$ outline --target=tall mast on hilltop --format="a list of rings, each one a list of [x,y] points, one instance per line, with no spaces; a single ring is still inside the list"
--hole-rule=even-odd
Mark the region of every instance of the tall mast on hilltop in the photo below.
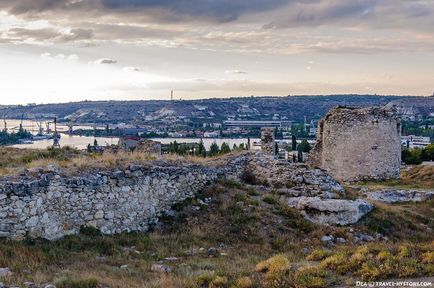
[[[171,90],[171,101],[173,101],[173,98],[174,94],[173,90]]]

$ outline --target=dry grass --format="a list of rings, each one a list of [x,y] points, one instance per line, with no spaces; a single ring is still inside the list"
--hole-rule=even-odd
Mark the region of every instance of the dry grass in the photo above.
[[[401,171],[401,178],[398,180],[389,180],[383,181],[365,182],[359,184],[365,185],[372,189],[380,189],[393,187],[399,189],[434,189],[434,166],[417,165],[411,167],[406,170]]]
[[[375,210],[352,228],[372,235],[377,231],[390,238],[390,243],[376,243],[358,247],[353,244],[349,227],[332,227],[315,225],[305,220],[298,211],[281,203],[279,197],[260,186],[248,185],[229,180],[207,188],[201,195],[173,207],[177,214],[176,218],[161,218],[162,226],[149,233],[137,233],[103,236],[84,230],[81,235],[69,236],[57,241],[32,240],[21,242],[10,242],[0,239],[0,267],[9,267],[13,273],[11,277],[0,280],[7,285],[31,281],[38,284],[53,283],[60,287],[82,288],[101,287],[199,287],[251,288],[256,287],[326,287],[356,279],[371,279],[402,278],[434,275],[434,235],[428,232],[434,230],[434,200],[421,203],[408,203],[400,205],[378,204]],[[49,157],[34,159],[25,165],[37,167],[54,163],[71,171],[79,171],[92,168],[107,169],[135,163],[150,163],[153,159],[143,154],[121,153],[117,154],[90,155],[78,154],[64,160],[61,155],[53,159]],[[326,234],[347,238],[348,243],[325,249],[319,239]],[[173,273],[151,273],[151,264],[160,262],[173,268]],[[10,155],[12,160],[10,167],[22,165],[22,156],[32,159],[25,150],[21,155]],[[190,162],[203,163],[220,161],[215,159],[189,158]],[[211,258],[206,251],[211,247],[216,247],[219,252]],[[183,157],[169,156],[168,161],[185,161]],[[201,204],[206,197],[214,199],[210,205]],[[178,257],[176,262],[164,261],[165,257]],[[312,252],[307,256],[301,251],[306,247]]]
[[[62,168],[64,173],[68,175],[72,175],[86,171],[93,170],[124,169],[131,164],[138,164],[142,165],[151,164],[156,158],[155,156],[138,152],[125,152],[121,151],[116,153],[111,152],[101,153],[90,153],[67,147],[60,149],[55,149],[37,150],[9,148],[0,148],[0,176],[12,175],[16,175],[20,173],[25,169],[45,168],[52,165]],[[166,154],[161,157],[169,163],[192,163],[202,165],[217,165],[229,157],[233,157],[234,153],[227,155],[203,158],[196,156],[187,156],[185,157],[173,154]]]
[[[405,171],[402,172],[402,174],[401,178],[402,178],[401,182],[406,185],[420,185],[427,188],[434,188],[434,166],[428,166],[418,165],[420,166],[415,166],[409,170]]]

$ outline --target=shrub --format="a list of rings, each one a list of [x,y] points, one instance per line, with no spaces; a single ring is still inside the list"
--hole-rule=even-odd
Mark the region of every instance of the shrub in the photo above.
[[[356,266],[358,262],[353,260],[354,259],[348,259],[349,257],[348,253],[344,252],[340,252],[328,257],[321,261],[320,266],[320,267],[329,269],[335,271],[340,274],[345,274],[350,271],[354,269],[354,266]]]
[[[253,281],[248,277],[240,277],[242,278],[238,278],[235,283],[232,287],[233,288],[249,288],[253,287]]]
[[[322,249],[318,249],[311,252],[306,258],[307,260],[312,261],[320,261],[329,256],[330,256],[331,252]]]
[[[260,183],[257,178],[253,171],[247,168],[245,168],[242,173],[241,172],[240,179],[244,182],[248,184],[255,185],[261,184]]]
[[[422,263],[430,264],[434,264],[434,251],[428,251],[430,252],[426,252],[422,254],[421,259]]]
[[[306,267],[308,268],[300,269],[295,273],[294,277],[295,287],[317,288],[326,287],[327,283],[326,279],[330,276],[328,272],[318,268],[319,267]]]
[[[263,200],[266,204],[267,203],[271,205],[274,205],[278,203],[278,200],[276,199],[277,198],[271,195],[268,195],[264,197]]]
[[[268,260],[259,262],[256,266],[255,269],[256,272],[261,272],[265,273],[262,285],[261,287],[270,287],[276,288],[285,287],[289,287],[293,281],[291,277],[290,270],[290,263],[287,257],[281,254],[268,258]]]
[[[364,281],[370,281],[378,279],[381,275],[381,271],[378,266],[379,265],[375,265],[375,263],[371,262],[366,262],[364,263],[363,263],[361,268],[358,272],[357,270],[357,275],[361,277]]]
[[[210,288],[214,288],[223,287],[227,286],[228,282],[228,281],[227,277],[220,276],[216,276],[211,282],[209,286]]]
[[[74,280],[70,279],[66,279],[62,280],[57,283],[56,282],[56,287],[61,288],[97,288],[99,284],[99,282],[97,279],[91,278],[90,279]]]
[[[91,226],[81,226],[79,232],[80,234],[88,236],[100,236],[101,234],[100,230],[98,228]]]

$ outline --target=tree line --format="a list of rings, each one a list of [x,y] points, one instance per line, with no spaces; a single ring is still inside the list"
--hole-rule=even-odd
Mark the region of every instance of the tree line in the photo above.
[[[401,157],[402,155],[402,161],[407,164],[412,164],[416,165],[420,164],[425,161],[434,161],[434,144],[430,144],[423,148],[414,148],[412,149],[404,148],[403,147]]]
[[[10,133],[5,130],[1,131],[0,134],[0,145],[6,145],[15,144],[19,142],[19,140],[26,139],[30,139],[32,138],[32,134],[26,130],[25,130],[21,128],[20,129],[19,131],[15,133],[15,132]]]
[[[215,141],[211,144],[209,149],[206,148],[202,140],[198,143],[178,143],[176,140],[168,145],[168,152],[173,154],[184,155],[188,155],[204,157],[211,157],[226,154],[235,151],[249,150],[250,146],[250,138],[246,146],[244,143],[238,145],[234,144],[231,149],[228,143],[224,142],[219,146]]]

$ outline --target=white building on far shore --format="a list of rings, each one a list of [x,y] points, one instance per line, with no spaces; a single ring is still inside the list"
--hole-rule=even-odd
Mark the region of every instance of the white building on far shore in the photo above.
[[[401,139],[401,144],[409,148],[424,148],[431,143],[430,141],[430,137],[417,136],[413,135],[410,135],[406,136],[402,136]]]

